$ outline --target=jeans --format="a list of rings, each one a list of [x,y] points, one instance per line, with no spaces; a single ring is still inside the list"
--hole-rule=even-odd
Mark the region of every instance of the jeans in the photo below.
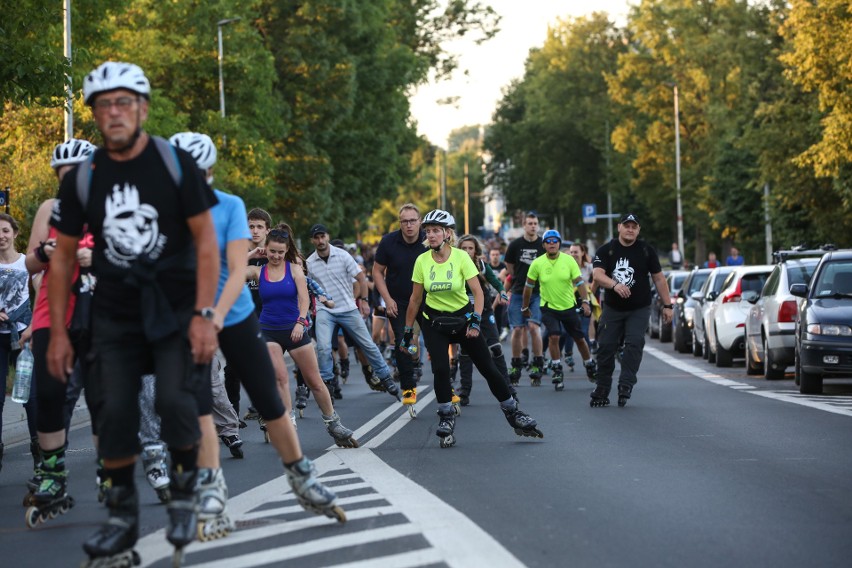
[[[333,367],[331,343],[332,335],[335,325],[339,325],[352,339],[363,352],[377,377],[383,380],[391,377],[391,372],[377,346],[373,343],[371,335],[359,310],[355,309],[342,313],[332,313],[326,310],[318,310],[316,316],[316,323],[317,355],[320,374],[323,381],[328,382],[333,381]]]
[[[621,370],[618,383],[631,386],[637,383],[637,375],[642,358],[645,340],[645,333],[648,323],[651,307],[649,306],[630,311],[618,311],[605,306],[602,313],[599,324],[598,341],[599,348],[597,356],[598,369],[597,374],[597,386],[611,389],[613,372],[615,367],[615,358],[622,336],[624,337],[624,353],[621,363]]]
[[[530,307],[530,317],[524,317],[521,310],[523,299],[523,292],[513,293],[510,298],[508,308],[508,316],[510,327],[513,329],[526,326],[527,322],[531,322],[540,325],[542,320],[540,305],[540,293],[533,293],[530,298],[529,309]]]

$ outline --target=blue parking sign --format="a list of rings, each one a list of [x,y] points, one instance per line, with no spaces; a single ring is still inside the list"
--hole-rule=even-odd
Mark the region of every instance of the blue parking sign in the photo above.
[[[582,204],[582,212],[583,222],[588,224],[595,223],[597,215],[596,210],[596,204]]]

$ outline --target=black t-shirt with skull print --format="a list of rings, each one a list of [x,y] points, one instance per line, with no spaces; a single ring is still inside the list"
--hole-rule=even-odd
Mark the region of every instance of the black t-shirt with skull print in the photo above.
[[[94,237],[93,270],[98,278],[95,306],[117,315],[134,316],[141,312],[139,289],[125,283],[129,269],[140,256],[146,255],[154,270],[165,262],[183,255],[193,244],[192,235],[186,220],[211,208],[217,201],[191,156],[181,149],[176,149],[181,172],[181,184],[177,188],[153,142],[150,140],[141,154],[133,159],[121,162],[113,160],[103,151],[98,151],[94,159],[88,203],[84,209],[79,199],[76,186],[76,169],[64,177],[52,212],[51,225],[65,235],[82,235],[85,225]],[[184,309],[193,305],[195,297],[194,261],[185,265],[157,272],[157,281],[174,309]]]
[[[631,246],[625,246],[616,238],[597,249],[593,264],[593,268],[602,268],[606,274],[618,283],[628,286],[631,290],[631,296],[625,299],[611,290],[606,290],[604,302],[608,306],[619,311],[626,311],[633,310],[647,306],[651,303],[650,275],[662,271],[658,255],[654,249],[641,240],[637,240]]]

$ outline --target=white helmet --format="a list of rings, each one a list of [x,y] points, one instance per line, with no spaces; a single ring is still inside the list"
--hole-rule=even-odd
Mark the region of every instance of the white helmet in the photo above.
[[[119,89],[126,89],[137,93],[148,99],[150,98],[150,85],[141,68],[135,64],[119,62],[105,62],[85,77],[83,83],[84,103],[91,105],[93,97],[98,94]]]
[[[170,143],[189,152],[195,160],[199,168],[204,171],[210,168],[216,163],[217,155],[216,147],[208,135],[194,132],[182,132],[174,135],[169,139]]]
[[[78,139],[70,138],[70,139],[57,145],[54,150],[51,157],[51,167],[54,169],[67,165],[74,165],[83,162],[97,148],[87,141]]]
[[[422,225],[436,225],[451,229],[455,229],[455,221],[453,216],[444,210],[436,209],[426,214],[423,219]]]

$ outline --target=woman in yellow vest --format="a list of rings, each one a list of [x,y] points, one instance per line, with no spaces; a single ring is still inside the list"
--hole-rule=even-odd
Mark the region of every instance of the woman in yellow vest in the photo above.
[[[484,296],[478,278],[479,271],[467,253],[453,246],[455,222],[453,216],[437,208],[425,216],[421,223],[426,235],[425,245],[430,249],[417,258],[412,275],[413,289],[407,312],[401,349],[407,350],[411,344],[414,323],[422,304],[422,331],[425,343],[431,357],[439,420],[437,432],[441,447],[449,447],[455,444],[454,431],[455,414],[452,407],[452,393],[448,347],[451,343],[459,343],[488,383],[490,390],[498,401],[509,423],[519,436],[544,437],[535,420],[520,410],[504,379],[492,360],[491,353],[480,331],[481,315],[484,303]],[[471,308],[465,285],[469,286],[474,296],[474,304]],[[424,290],[427,298],[423,304]]]

